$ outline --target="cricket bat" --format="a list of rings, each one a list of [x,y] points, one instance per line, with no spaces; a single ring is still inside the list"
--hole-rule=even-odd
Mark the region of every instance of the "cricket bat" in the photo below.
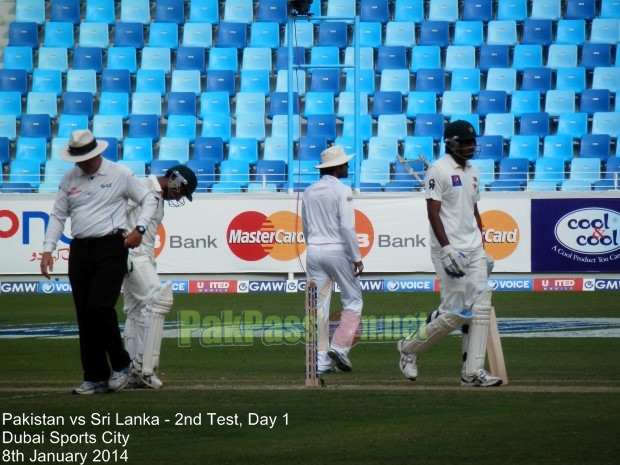
[[[494,307],[491,307],[491,312],[489,324],[489,335],[487,341],[487,356],[489,363],[491,374],[500,378],[503,380],[503,385],[508,384],[508,380],[502,346],[498,328],[497,320]]]

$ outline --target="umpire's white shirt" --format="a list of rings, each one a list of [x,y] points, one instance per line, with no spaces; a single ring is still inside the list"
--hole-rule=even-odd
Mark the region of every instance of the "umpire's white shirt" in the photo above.
[[[451,245],[458,250],[471,251],[482,247],[482,238],[474,214],[474,206],[480,200],[479,189],[479,181],[480,177],[478,168],[468,162],[463,169],[450,155],[446,154],[431,165],[428,169],[425,176],[425,195],[426,199],[441,201],[440,217]],[[430,229],[431,243],[431,248],[441,248],[441,247],[431,227]]]
[[[101,237],[112,233],[118,229],[127,230],[127,201],[131,199],[142,206],[137,224],[147,227],[157,208],[159,201],[144,184],[137,179],[131,169],[102,158],[101,166],[95,174],[90,175],[81,170],[77,165],[66,173],[61,182],[45,236],[43,252],[53,251],[64,230],[66,219],[71,217],[71,237],[84,238]]]
[[[352,190],[335,177],[330,175],[323,175],[321,179],[308,187],[303,194],[302,209],[302,218],[304,237],[307,245],[328,245],[341,244],[348,252],[353,262],[362,261],[355,228],[355,219],[352,201]]]

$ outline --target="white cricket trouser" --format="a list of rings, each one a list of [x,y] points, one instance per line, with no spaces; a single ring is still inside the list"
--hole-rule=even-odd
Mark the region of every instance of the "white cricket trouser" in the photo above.
[[[133,318],[140,318],[140,314],[145,311],[150,312],[150,307],[154,298],[161,287],[161,281],[157,273],[155,265],[149,256],[138,256],[130,256],[131,266],[131,270],[125,278],[123,284],[124,306],[123,311],[129,316]]]
[[[441,263],[441,249],[433,249],[431,252],[431,257],[439,282],[440,289],[441,303],[438,310],[442,311],[459,312],[468,309],[473,303],[478,294],[487,288],[488,275],[487,270],[486,253],[481,247],[479,250],[471,251],[462,251],[468,258],[468,265],[466,275],[460,278],[453,278],[447,275]]]
[[[309,244],[307,250],[306,265],[307,281],[315,281],[319,295],[325,286],[329,286],[329,290],[323,296],[319,296],[317,307],[323,309],[322,315],[322,321],[318,321],[319,330],[318,341],[319,351],[323,347],[327,347],[329,335],[329,320],[331,296],[331,286],[330,279],[334,280],[340,288],[342,309],[351,311],[357,315],[361,315],[363,305],[361,285],[359,278],[354,276],[354,267],[352,258],[342,245],[338,244],[322,245]]]

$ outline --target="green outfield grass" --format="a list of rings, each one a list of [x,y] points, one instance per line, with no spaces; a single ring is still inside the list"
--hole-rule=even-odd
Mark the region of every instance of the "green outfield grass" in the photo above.
[[[294,464],[452,464],[464,462],[515,464],[616,464],[620,451],[617,438],[620,421],[620,367],[616,355],[620,349],[620,338],[504,338],[503,343],[510,380],[507,386],[490,389],[460,389],[460,337],[450,336],[421,359],[419,381],[408,382],[397,369],[398,355],[393,342],[366,342],[358,344],[351,352],[354,372],[324,376],[325,388],[310,390],[303,387],[304,348],[302,344],[265,346],[259,339],[246,346],[203,346],[195,338],[188,347],[179,347],[176,338],[163,339],[161,374],[167,385],[162,391],[140,390],[85,397],[68,394],[81,378],[76,339],[42,338],[0,339],[0,397],[2,414],[62,415],[65,426],[19,426],[3,419],[2,432],[45,434],[45,445],[2,443],[4,463],[17,463],[9,453],[22,450],[26,463],[34,451],[89,453],[87,463],[93,463],[95,449],[128,453],[126,457],[110,457],[107,463],[149,464]],[[541,293],[497,292],[493,300],[499,317],[617,317],[617,293]],[[195,310],[202,316],[256,310],[265,315],[303,315],[303,295],[292,294],[175,295],[175,309],[167,319],[173,323],[178,310]],[[1,295],[0,326],[75,321],[70,296]],[[366,293],[365,312],[376,316],[426,312],[436,307],[438,294],[398,294]],[[50,443],[52,434],[93,434],[97,443],[59,446]],[[126,447],[101,442],[105,431],[130,435]],[[159,419],[160,425],[144,426],[123,424],[126,417]],[[250,414],[275,418],[275,426],[250,426]],[[210,425],[211,419],[232,423],[236,417],[241,425]],[[109,415],[111,425],[95,425],[92,421]],[[84,417],[85,425],[71,426],[70,417]]]

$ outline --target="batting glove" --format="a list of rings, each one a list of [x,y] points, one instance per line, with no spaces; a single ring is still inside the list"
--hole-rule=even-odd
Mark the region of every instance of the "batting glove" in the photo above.
[[[442,247],[441,263],[448,276],[455,278],[459,278],[465,276],[468,263],[468,257],[463,253],[454,249],[450,244],[446,246]]]

